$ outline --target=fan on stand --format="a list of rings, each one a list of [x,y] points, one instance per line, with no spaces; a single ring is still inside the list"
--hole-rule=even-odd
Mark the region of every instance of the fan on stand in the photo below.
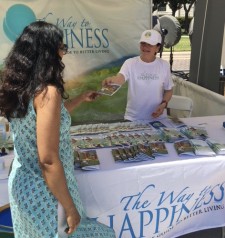
[[[162,36],[162,46],[160,50],[160,57],[162,57],[163,47],[168,48],[170,48],[170,67],[172,72],[173,58],[173,46],[177,44],[179,41],[181,37],[181,27],[179,22],[175,17],[168,15],[166,15],[158,18],[158,22],[154,27],[154,29],[160,32]]]

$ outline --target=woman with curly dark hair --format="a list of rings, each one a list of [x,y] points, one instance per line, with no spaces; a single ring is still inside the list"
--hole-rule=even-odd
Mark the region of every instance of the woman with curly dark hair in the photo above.
[[[69,131],[71,120],[69,112],[83,101],[93,101],[97,95],[95,92],[87,92],[73,99],[65,101],[66,97],[62,75],[64,67],[62,60],[63,54],[67,53],[67,46],[63,44],[63,33],[58,27],[49,23],[38,21],[27,26],[15,43],[5,62],[0,89],[0,111],[9,121],[14,140],[14,152],[15,156],[9,178],[9,194],[15,238],[44,238],[67,237],[95,237],[110,238],[115,236],[114,231],[103,224],[91,220],[86,217],[78,192],[77,184],[74,175],[73,165],[74,161]]]

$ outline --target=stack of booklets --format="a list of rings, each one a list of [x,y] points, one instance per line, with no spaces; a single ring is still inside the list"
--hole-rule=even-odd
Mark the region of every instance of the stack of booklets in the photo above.
[[[96,170],[100,169],[100,162],[97,155],[96,150],[78,151],[75,150],[74,153],[74,162],[75,168],[78,168],[84,170]]]
[[[128,135],[126,134],[118,133],[115,133],[108,135],[109,140],[111,141],[111,145],[112,147],[119,146],[125,146],[130,145],[130,141],[128,139]]]
[[[116,162],[138,162],[142,161],[151,160],[155,159],[155,157],[164,155],[168,155],[168,151],[166,147],[164,142],[154,142],[156,143],[144,144],[140,144],[134,145],[127,147],[121,147],[112,149],[112,154],[115,161]]]
[[[178,155],[195,155],[194,151],[194,147],[192,145],[189,140],[184,140],[180,141],[174,142],[174,146],[176,150]]]
[[[184,134],[190,139],[201,139],[205,140],[208,136],[208,134],[205,128],[203,127],[185,126],[187,127],[183,127],[179,130]]]
[[[145,139],[144,141],[148,143],[159,142],[164,142],[163,137],[162,139],[162,135],[160,131],[156,130],[157,131],[144,132],[143,135]]]
[[[157,142],[151,142],[149,145],[152,151],[153,155],[153,156],[158,157],[156,156],[161,156],[168,155],[168,151],[165,145],[165,142],[159,141]]]
[[[134,122],[123,122],[113,123],[109,125],[109,131],[112,132],[121,132],[143,130],[151,130],[151,128],[148,123],[149,122],[140,121],[136,121]]]
[[[78,137],[74,136],[71,136],[71,138],[74,149],[85,149],[104,148],[122,146],[136,145],[138,144],[147,143],[158,142],[163,141],[161,134],[159,131],[144,131],[143,133],[133,132],[119,133],[121,132],[95,135],[83,136]]]
[[[215,156],[216,154],[209,145],[206,141],[199,139],[188,139],[190,140],[186,140],[174,142],[174,146],[179,156],[180,155],[189,155],[206,156]]]
[[[82,135],[101,134],[103,133],[120,132],[139,131],[144,130],[152,130],[148,122],[140,121],[136,121],[134,122],[125,122],[109,123],[89,124],[73,126],[70,128],[70,132],[71,136]]]
[[[195,155],[204,156],[213,156],[217,154],[210,148],[210,147],[207,143],[206,141],[199,139],[191,139],[190,141],[194,149]]]
[[[178,128],[170,128],[166,127],[162,127],[158,130],[160,130],[162,135],[163,140],[164,140],[169,143],[174,143],[174,142],[183,140],[187,138],[183,133],[182,134]]]
[[[210,138],[207,138],[206,141],[208,144],[217,155],[225,155],[225,144],[223,143],[221,143]]]
[[[155,159],[151,150],[149,146],[142,144],[138,144],[140,145],[136,145],[128,147],[123,147],[112,149],[112,154],[115,161],[116,162],[137,162]]]

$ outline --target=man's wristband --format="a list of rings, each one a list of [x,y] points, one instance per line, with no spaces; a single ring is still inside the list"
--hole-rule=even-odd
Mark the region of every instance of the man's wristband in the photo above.
[[[165,100],[164,99],[161,103],[161,104],[165,103],[165,108],[167,108],[168,102]]]

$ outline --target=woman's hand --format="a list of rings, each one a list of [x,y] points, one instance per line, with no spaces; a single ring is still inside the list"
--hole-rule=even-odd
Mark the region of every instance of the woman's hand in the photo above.
[[[66,215],[67,219],[68,229],[67,229],[64,231],[68,234],[72,234],[77,228],[79,226],[81,217],[80,216],[75,206],[70,209],[68,210],[70,211],[66,211]]]
[[[88,91],[86,92],[81,95],[82,99],[82,101],[84,101],[88,102],[93,101],[99,96],[101,95],[97,92],[95,91]]]
[[[90,102],[95,100],[100,94],[98,92],[94,91],[88,91],[81,94],[80,95],[68,100],[65,102],[64,103],[64,104],[66,108],[70,113],[83,102]]]

